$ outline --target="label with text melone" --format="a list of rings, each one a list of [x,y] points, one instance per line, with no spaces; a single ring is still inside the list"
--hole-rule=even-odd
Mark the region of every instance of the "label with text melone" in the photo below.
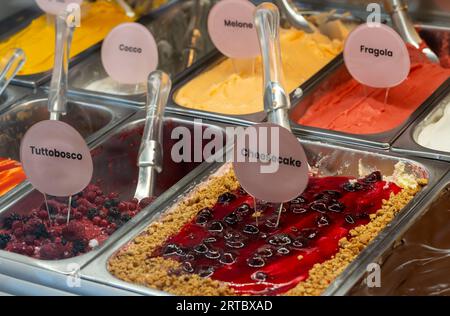
[[[264,201],[276,203],[281,203],[289,201],[299,196],[306,189],[309,179],[308,161],[302,146],[296,137],[288,130],[278,125],[269,123],[264,123],[249,127],[243,132],[237,135],[234,147],[233,167],[237,178],[241,186],[250,194],[256,198]]]
[[[256,28],[253,21],[256,8],[250,1],[244,0],[228,0],[224,1],[219,1],[211,10],[208,17],[208,29],[211,39],[218,50],[225,55],[230,58],[247,59],[256,57],[260,55],[260,50]]]
[[[352,76],[359,82],[365,85],[376,88],[388,88],[396,86],[400,84],[408,77],[410,70],[411,62],[406,44],[397,32],[391,28],[383,24],[365,24],[358,27],[350,33],[345,43],[344,52],[344,58],[346,66]]]
[[[40,9],[49,14],[56,15],[57,15],[69,8],[69,6],[74,4],[79,5],[84,1],[82,0],[36,0],[36,4],[38,5]]]
[[[146,82],[148,77],[151,72],[157,69],[158,63],[158,49],[156,41],[150,31],[142,25],[138,23],[130,22],[132,23],[123,23],[112,30],[105,39],[102,45],[101,56],[103,65],[109,76],[119,83],[128,84],[137,84]]]
[[[26,133],[22,141],[20,151],[21,162],[27,178],[36,189],[43,193],[59,197],[71,196],[81,191],[88,185],[91,180],[93,172],[93,161],[88,147],[82,136],[71,126],[63,122],[50,120],[46,120],[33,125]]]

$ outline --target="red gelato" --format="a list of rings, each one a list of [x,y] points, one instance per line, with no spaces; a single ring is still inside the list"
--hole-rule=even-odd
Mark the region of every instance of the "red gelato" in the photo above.
[[[411,64],[411,70],[407,79],[401,84],[389,90],[386,103],[386,89],[374,89],[366,87],[351,78],[346,69],[341,78],[334,79],[333,83],[317,91],[308,98],[309,106],[303,116],[299,114],[303,103],[293,110],[293,117],[299,124],[309,126],[355,134],[372,134],[385,132],[395,128],[407,120],[412,113],[423,104],[426,99],[450,77],[450,69],[446,69],[437,64],[432,63],[418,50],[410,48]]]

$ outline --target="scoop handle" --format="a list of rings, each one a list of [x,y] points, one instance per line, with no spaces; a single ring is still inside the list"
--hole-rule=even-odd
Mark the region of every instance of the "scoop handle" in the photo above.
[[[138,167],[154,167],[158,172],[162,172],[162,165],[163,123],[165,109],[170,93],[172,85],[169,75],[164,72],[156,70],[150,74],[148,80],[148,86],[146,110],[146,121],[140,148],[138,162]]]
[[[51,82],[49,92],[48,105],[48,109],[50,113],[50,119],[54,120],[58,120],[60,115],[67,113],[67,100],[68,78],[68,65],[70,57],[70,52],[74,28],[75,28],[74,23],[71,23],[71,19],[76,18],[69,12],[63,11],[55,19],[56,34],[55,59]]]
[[[269,122],[274,123],[291,130],[288,114],[290,106],[290,100],[284,88],[284,78],[281,60],[281,55],[279,35],[280,23],[280,15],[278,9],[274,4],[265,2],[259,5],[256,9],[254,19],[259,39],[263,63],[264,77],[264,108],[268,115]]]

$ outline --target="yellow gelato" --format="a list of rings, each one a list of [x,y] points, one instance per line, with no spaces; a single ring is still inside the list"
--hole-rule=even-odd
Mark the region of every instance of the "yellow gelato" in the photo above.
[[[35,74],[47,71],[53,68],[55,44],[55,38],[54,23],[50,22],[45,14],[32,21],[27,27],[0,44],[0,56],[4,55],[6,51],[12,48],[22,48],[27,56],[27,60],[19,75],[28,75]],[[83,7],[83,12],[86,8],[86,14],[82,17],[81,26],[75,29],[70,55],[74,57],[95,44],[99,42],[116,26],[124,22],[130,22],[134,20],[126,16],[124,10],[113,1],[108,1],[100,0],[93,3],[86,3]]]
[[[259,112],[263,110],[262,72],[261,57],[254,61],[254,67],[242,67],[242,65],[236,65],[236,61],[229,59],[223,61],[201,74],[181,88],[176,94],[175,100],[179,105],[190,108],[225,114],[239,115]],[[282,61],[285,79],[285,87],[289,92],[293,91],[322,68],[343,50],[343,41],[339,39],[331,39],[318,31],[310,34],[294,29],[282,29],[280,35]],[[342,29],[338,33],[342,35]]]

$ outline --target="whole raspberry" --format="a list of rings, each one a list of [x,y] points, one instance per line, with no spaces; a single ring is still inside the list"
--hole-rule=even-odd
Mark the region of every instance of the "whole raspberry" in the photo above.
[[[64,253],[65,249],[63,245],[59,244],[58,244],[51,243],[43,245],[40,249],[40,257],[43,259],[48,260],[52,260],[61,259],[64,257]]]
[[[151,204],[154,200],[156,198],[150,197],[142,199],[139,203],[139,207],[142,209],[146,207]]]

